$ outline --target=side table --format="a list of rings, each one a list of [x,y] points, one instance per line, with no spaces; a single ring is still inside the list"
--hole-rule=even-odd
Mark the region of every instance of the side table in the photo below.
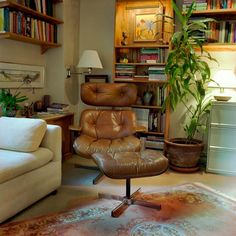
[[[69,126],[73,124],[74,122],[74,113],[68,112],[70,113],[60,114],[37,114],[37,118],[43,119],[48,123],[46,124],[51,124],[60,126],[62,129],[62,160],[64,160],[68,159],[72,157],[72,148]]]

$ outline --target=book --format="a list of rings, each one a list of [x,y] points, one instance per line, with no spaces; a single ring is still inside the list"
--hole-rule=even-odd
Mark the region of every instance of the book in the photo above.
[[[0,33],[1,33],[5,32],[4,27],[4,8],[1,8],[0,11]]]
[[[68,110],[69,108],[69,104],[59,103],[53,103],[48,107],[54,109]]]

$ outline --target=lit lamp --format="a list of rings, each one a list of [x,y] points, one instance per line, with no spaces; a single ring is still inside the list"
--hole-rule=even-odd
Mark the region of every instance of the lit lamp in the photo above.
[[[87,68],[88,70],[87,72],[83,72],[86,73],[91,74],[93,68],[95,68],[102,69],[103,67],[100,59],[98,54],[96,50],[84,50],[82,55],[77,66],[79,68]],[[71,76],[71,74],[83,74],[81,73],[71,72],[70,68],[68,68],[67,71],[67,78],[70,78]]]
[[[216,88],[220,89],[220,92],[213,96],[218,101],[226,101],[230,100],[232,96],[231,97],[229,93],[225,93],[224,89],[235,89],[236,87],[236,79],[235,75],[233,71],[229,69],[225,69],[217,71],[213,77],[213,81],[208,84],[209,89],[210,88]]]
[[[97,52],[96,50],[85,50],[82,55],[77,66],[79,68],[88,68],[88,73],[91,74],[92,70],[92,68],[97,68],[102,69],[103,67]]]

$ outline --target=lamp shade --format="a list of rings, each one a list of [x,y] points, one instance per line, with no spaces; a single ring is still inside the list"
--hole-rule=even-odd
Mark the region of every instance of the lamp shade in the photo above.
[[[214,88],[218,88],[220,89],[220,93],[216,94],[214,97],[217,101],[226,101],[230,100],[232,96],[228,93],[226,93],[225,94],[224,89],[231,89],[236,88],[236,79],[235,75],[233,71],[228,69],[221,69],[223,70],[219,70],[214,74],[213,79],[215,81],[210,82],[208,85],[208,87]]]
[[[223,70],[219,70],[214,74],[213,79],[215,81],[210,82],[208,85],[208,87],[215,88],[222,88],[229,89],[236,88],[236,78],[234,73],[233,70],[227,69],[221,69]]]
[[[103,67],[97,52],[96,50],[85,50],[82,55],[77,66],[77,67],[82,68],[100,68],[102,69]]]

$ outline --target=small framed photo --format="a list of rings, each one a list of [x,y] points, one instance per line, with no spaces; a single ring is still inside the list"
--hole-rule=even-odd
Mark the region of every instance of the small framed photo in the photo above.
[[[89,82],[100,83],[107,83],[109,82],[108,75],[85,75],[85,82]]]

